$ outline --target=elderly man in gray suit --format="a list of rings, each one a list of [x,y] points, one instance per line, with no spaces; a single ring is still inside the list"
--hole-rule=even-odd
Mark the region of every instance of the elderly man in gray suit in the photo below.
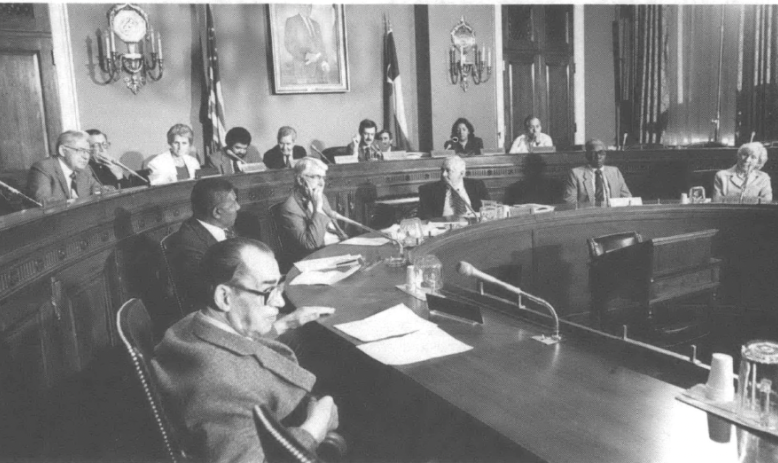
[[[280,333],[317,318],[334,309],[306,307],[278,319],[279,307],[283,306],[281,275],[272,252],[264,243],[246,238],[234,238],[214,244],[206,253],[201,264],[209,295],[202,309],[190,314],[168,329],[161,343],[157,346],[152,364],[172,420],[182,432],[184,448],[198,461],[219,462],[265,462],[265,455],[253,422],[252,407],[263,404],[281,421],[296,411],[304,416],[298,426],[287,429],[306,448],[314,450],[328,432],[338,427],[338,409],[329,395],[316,400],[310,393],[317,377],[299,366],[295,355],[289,347],[272,339],[273,332]]]
[[[576,204],[581,207],[592,206],[607,206],[610,198],[630,198],[631,194],[621,173],[617,167],[605,166],[606,154],[604,142],[596,139],[590,139],[585,146],[588,165],[574,168],[569,172],[562,201],[569,204]]]

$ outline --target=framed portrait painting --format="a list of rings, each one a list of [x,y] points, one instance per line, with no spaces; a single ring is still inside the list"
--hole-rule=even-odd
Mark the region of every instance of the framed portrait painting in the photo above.
[[[343,4],[268,4],[271,40],[274,82],[274,90],[277,94],[300,93],[332,93],[349,91],[349,74],[346,41],[345,14]]]

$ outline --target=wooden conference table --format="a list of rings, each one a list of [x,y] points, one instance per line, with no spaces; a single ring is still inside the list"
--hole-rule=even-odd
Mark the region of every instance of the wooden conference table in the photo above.
[[[501,313],[483,305],[484,325],[473,326],[429,315],[426,304],[394,288],[405,281],[405,268],[389,268],[384,262],[366,271],[362,270],[332,286],[287,286],[287,294],[294,306],[317,305],[336,307],[335,314],[319,322],[325,337],[344,341],[354,356],[340,361],[376,362],[362,355],[355,347],[359,342],[336,329],[332,325],[361,319],[402,302],[421,316],[432,320],[452,336],[474,348],[468,352],[409,365],[389,368],[392,374],[402,377],[514,443],[517,460],[559,462],[695,462],[778,461],[778,439],[726,422],[675,399],[683,390],[707,379],[706,366],[663,354],[562,321],[562,342],[548,347],[530,338],[536,335],[550,333],[550,324]],[[657,206],[643,209],[572,211],[479,224],[428,240],[414,251],[418,256],[432,251],[443,261],[445,288],[462,289],[475,284],[453,277],[453,260],[470,255],[474,263],[489,259],[489,253],[473,239],[478,237],[527,233],[538,238],[546,225],[559,229],[558,242],[572,228],[581,228],[581,223],[604,224],[620,213],[622,221],[655,221],[661,216],[669,235],[673,233],[672,216],[704,215],[709,214],[726,215],[726,206],[711,206],[707,209],[685,209],[681,206]],[[334,244],[313,254],[312,258],[359,252],[371,259],[393,255],[397,248],[387,245],[377,248]],[[287,277],[294,278],[298,272],[294,268]],[[589,234],[586,229],[578,231],[583,236]]]

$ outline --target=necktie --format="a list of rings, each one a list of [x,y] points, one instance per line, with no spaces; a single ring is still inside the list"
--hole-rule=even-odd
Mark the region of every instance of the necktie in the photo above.
[[[226,239],[231,239],[236,237],[237,236],[233,228],[229,227],[231,228],[225,228],[224,230]]]
[[[292,167],[291,162],[291,156],[284,156],[285,161],[285,165],[287,168],[291,168]]]
[[[600,168],[595,171],[595,202],[597,206],[601,205],[605,198],[605,193],[604,182],[602,172]]]
[[[76,185],[76,174],[77,173],[73,172],[70,175],[70,193],[71,199],[76,198],[78,198],[78,195]]]
[[[461,196],[461,195],[456,192],[452,190],[450,194],[451,204],[455,215],[460,216],[466,215],[468,211],[467,205],[465,201]]]

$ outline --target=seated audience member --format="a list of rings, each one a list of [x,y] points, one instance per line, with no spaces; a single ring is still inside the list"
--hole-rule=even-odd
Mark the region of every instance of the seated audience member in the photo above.
[[[271,169],[275,169],[292,168],[295,160],[303,158],[307,156],[306,150],[301,146],[295,144],[297,134],[294,128],[288,126],[284,126],[279,129],[277,136],[278,144],[263,154],[263,161],[266,166]]]
[[[760,170],[767,161],[768,155],[766,148],[760,142],[753,142],[742,145],[737,152],[736,157],[737,162],[733,167],[717,172],[714,181],[713,201],[724,201],[728,199],[740,200],[748,197],[752,202],[757,199],[761,202],[772,202],[771,180],[769,175]]]
[[[176,124],[170,128],[167,134],[167,141],[171,149],[155,156],[147,162],[146,167],[150,170],[149,179],[151,185],[157,185],[176,182],[182,180],[195,179],[195,171],[200,169],[199,161],[190,155],[194,133],[190,127],[184,124]]]
[[[467,155],[478,155],[482,154],[483,146],[483,142],[481,138],[475,136],[473,125],[465,118],[459,118],[454,123],[451,130],[451,139],[445,142],[444,149],[449,150],[454,150],[456,154]]]
[[[293,263],[303,258],[312,252],[326,245],[335,243],[348,237],[331,217],[333,213],[326,197],[323,192],[328,166],[318,159],[311,157],[305,157],[296,163],[294,167],[295,181],[292,194],[280,207],[279,216],[279,233],[284,249],[287,254],[285,263]]]
[[[243,167],[248,163],[255,163],[262,162],[257,152],[248,153],[248,149],[251,143],[252,138],[250,133],[244,127],[233,127],[227,133],[225,137],[225,147],[218,151],[213,153],[206,157],[206,167],[217,168],[222,175],[228,175],[237,173],[243,171]]]
[[[577,204],[582,207],[587,206],[606,206],[610,198],[629,198],[631,194],[621,173],[617,167],[605,166],[606,154],[606,146],[601,140],[591,139],[585,143],[587,166],[573,168],[570,172],[566,182],[563,201],[569,204]]]
[[[41,203],[80,198],[101,193],[101,185],[89,166],[91,151],[88,133],[81,131],[66,131],[59,136],[56,145],[55,156],[35,162],[30,169],[27,181],[27,188],[29,196]]]
[[[532,152],[534,147],[553,147],[553,142],[551,137],[541,132],[542,127],[540,121],[537,117],[530,115],[524,121],[525,133],[516,138],[509,151],[510,154],[525,153]]]
[[[89,135],[89,141],[92,153],[89,163],[90,167],[98,180],[103,186],[108,186],[119,189],[145,185],[145,183],[138,178],[132,175],[111,161],[116,161],[111,155],[107,149],[112,145],[108,141],[106,135],[97,129],[90,129],[86,131]]]
[[[279,307],[283,306],[281,275],[272,251],[261,242],[245,238],[235,238],[213,245],[203,257],[202,268],[206,296],[200,302],[200,309],[188,315],[171,327],[155,350],[152,366],[173,423],[181,430],[183,446],[195,462],[265,462],[266,458],[254,424],[252,410],[255,405],[265,405],[280,421],[292,416],[301,418],[287,429],[297,441],[313,453],[329,431],[339,426],[338,409],[331,396],[315,399],[310,393],[317,378],[298,364],[296,356],[288,346],[270,338],[271,332],[282,332],[313,320],[332,309],[305,307],[278,319]]]
[[[347,147],[347,151],[353,156],[357,156],[360,162],[367,161],[374,161],[383,160],[383,155],[381,151],[375,143],[375,139],[377,131],[377,126],[375,122],[369,119],[365,119],[360,122],[359,129],[359,134],[354,136]]]
[[[376,144],[378,148],[381,152],[389,152],[394,150],[393,143],[393,135],[388,129],[384,129],[377,133],[376,140]]]
[[[466,215],[471,208],[476,212],[480,211],[483,200],[489,200],[490,196],[482,180],[465,178],[466,164],[464,160],[457,156],[446,158],[441,168],[441,177],[440,181],[426,184],[419,187],[419,218],[424,219],[447,216],[459,216]]]
[[[225,179],[218,177],[212,177],[199,180],[192,189],[191,200],[192,216],[182,223],[171,244],[171,265],[177,277],[176,282],[185,307],[191,307],[191,303],[202,296],[203,282],[199,264],[208,248],[216,243],[235,236],[233,228],[240,208],[233,185]]]

